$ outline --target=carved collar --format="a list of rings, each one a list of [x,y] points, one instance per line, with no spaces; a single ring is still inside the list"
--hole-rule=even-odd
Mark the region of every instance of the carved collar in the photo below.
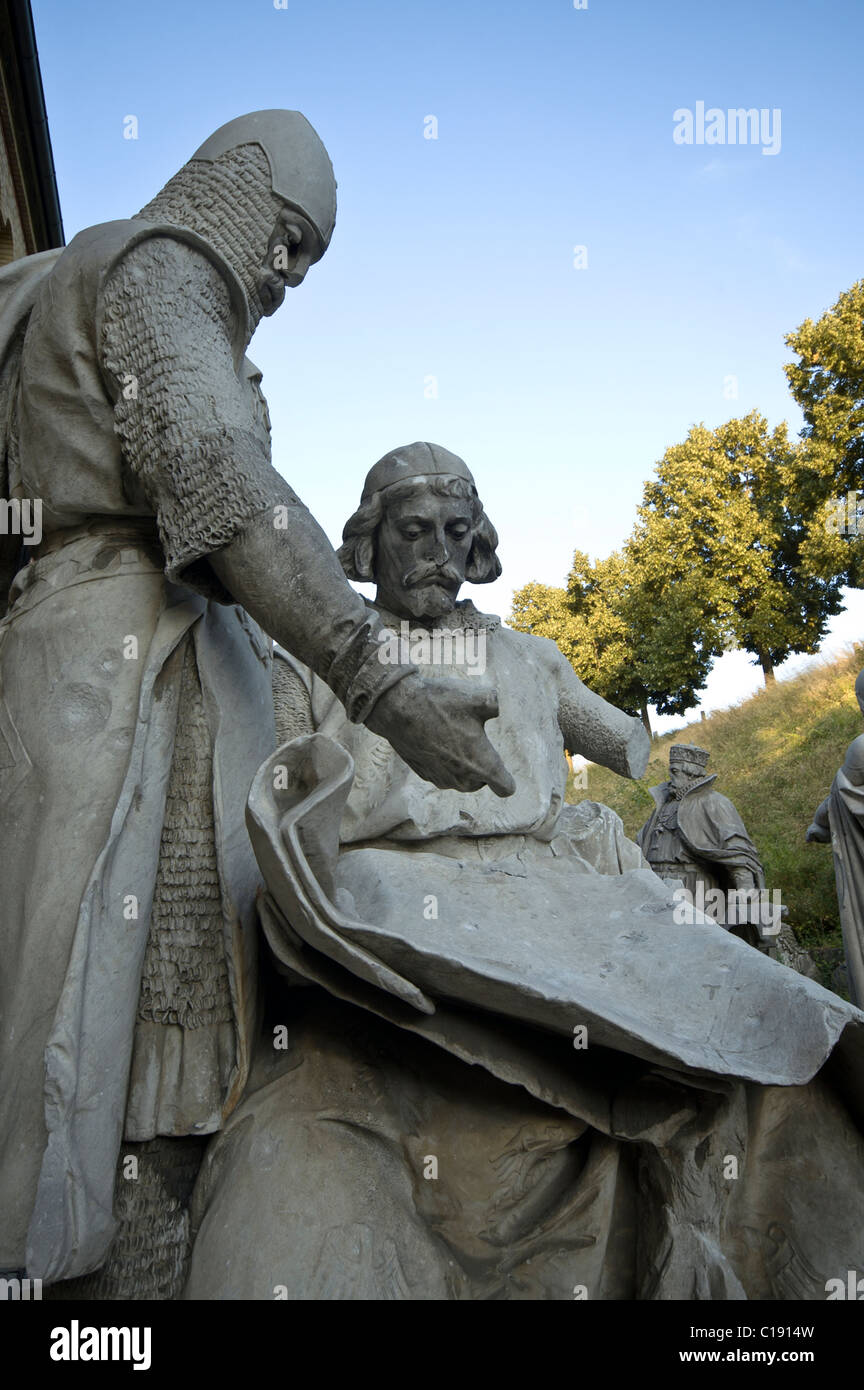
[[[408,621],[410,631],[451,631],[461,629],[473,631],[483,630],[493,632],[501,626],[500,616],[481,613],[469,599],[458,601],[452,611],[437,617],[401,619],[364,597],[367,606],[377,612],[386,625],[398,633],[401,622]]]

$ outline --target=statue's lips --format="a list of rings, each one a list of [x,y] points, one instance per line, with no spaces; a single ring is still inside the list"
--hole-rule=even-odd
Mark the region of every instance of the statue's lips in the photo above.
[[[410,571],[403,579],[403,584],[406,589],[414,590],[424,588],[441,588],[449,591],[458,591],[464,579],[450,569],[417,577]]]

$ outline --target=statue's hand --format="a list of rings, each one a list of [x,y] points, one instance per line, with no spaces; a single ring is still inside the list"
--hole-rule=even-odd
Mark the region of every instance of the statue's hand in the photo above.
[[[462,682],[451,680],[429,680],[410,674],[380,696],[366,722],[367,727],[387,740],[417,775],[439,787],[471,792],[487,785],[500,797],[511,796],[516,789],[513,779],[484,732],[485,721],[498,715],[498,697],[490,690],[469,691]]]
[[[808,828],[806,835],[806,842],[830,843],[831,839],[830,831],[821,826],[814,821]]]

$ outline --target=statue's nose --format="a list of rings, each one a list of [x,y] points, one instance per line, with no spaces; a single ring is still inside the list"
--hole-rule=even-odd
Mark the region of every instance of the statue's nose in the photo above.
[[[433,538],[430,545],[429,556],[430,561],[439,565],[443,565],[449,557],[449,553],[443,532]]]

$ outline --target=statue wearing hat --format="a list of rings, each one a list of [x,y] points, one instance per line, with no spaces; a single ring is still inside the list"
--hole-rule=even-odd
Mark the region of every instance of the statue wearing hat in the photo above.
[[[380,663],[377,617],[350,587],[324,534],[270,459],[269,422],[258,371],[244,354],[256,327],[325,253],[333,230],[337,190],[327,151],[299,112],[271,110],[240,117],[219,129],[137,215],[85,229],[65,249],[26,259],[0,272],[0,497],[41,500],[44,534],[34,552],[5,537],[0,569],[12,585],[0,632],[0,853],[4,876],[0,918],[0,1270],[22,1270],[49,1283],[104,1268],[120,1210],[147,1201],[175,1255],[138,1272],[137,1297],[168,1297],[181,1274],[189,1227],[184,1202],[207,1135],[219,1129],[244,1090],[256,1015],[254,897],[260,880],[243,822],[244,798],[255,770],[273,746],[270,635],[305,663],[343,703],[347,717],[390,739],[418,776],[445,787],[507,796],[513,784],[482,728],[495,709],[494,692],[426,683],[411,662]],[[135,1183],[114,1176],[121,1148],[141,1170]],[[110,1271],[88,1290],[122,1289]]]
[[[707,903],[705,910],[722,922],[726,913],[718,910],[709,895],[715,889],[725,896],[732,891],[745,892],[765,888],[765,875],[758,853],[734,804],[714,788],[716,774],[707,774],[709,752],[695,745],[673,744],[669,753],[670,780],[651,789],[656,808],[640,831],[636,840],[655,873],[664,880],[679,880],[696,900]],[[742,924],[744,937],[755,945],[760,944],[757,933],[747,924]]]

